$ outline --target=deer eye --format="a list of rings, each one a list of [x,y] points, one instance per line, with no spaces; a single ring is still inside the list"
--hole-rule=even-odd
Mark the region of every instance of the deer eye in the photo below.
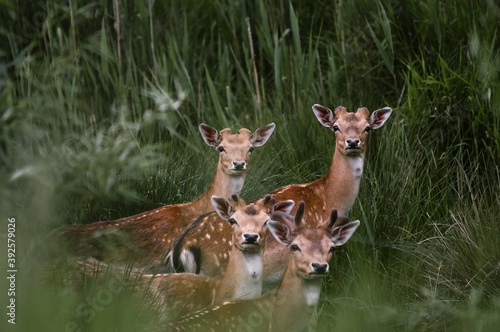
[[[332,128],[334,132],[336,132],[340,130],[338,126],[336,125],[335,124]]]
[[[335,247],[333,245],[331,248],[330,246],[329,252],[332,253],[335,251]]]
[[[298,251],[300,251],[300,249],[298,245],[294,244],[290,246],[290,248],[293,252]]]
[[[224,147],[220,146],[216,148],[218,149],[217,150],[220,152],[224,152],[225,151]]]
[[[230,225],[234,225],[238,223],[237,222],[234,218],[230,218],[229,220],[228,218],[228,221]]]
[[[250,147],[249,149],[249,153],[252,153],[254,151],[254,147]]]
[[[373,129],[369,126],[367,126],[364,131],[368,133],[369,132]]]

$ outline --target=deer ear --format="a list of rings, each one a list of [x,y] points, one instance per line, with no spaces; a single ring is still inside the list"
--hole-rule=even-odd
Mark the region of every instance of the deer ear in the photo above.
[[[216,212],[221,218],[228,221],[233,213],[231,204],[225,199],[221,197],[213,196],[212,195],[211,200]]]
[[[321,105],[317,104],[314,104],[312,108],[315,115],[320,123],[324,126],[330,128],[334,125],[336,119],[334,115],[330,109]]]
[[[342,226],[338,227],[335,228],[332,232],[332,236],[331,238],[335,245],[336,246],[340,246],[347,242],[352,235],[360,224],[360,220],[355,220],[357,221],[350,222]]]
[[[345,216],[338,216],[336,220],[334,220],[334,222],[329,229],[333,230],[334,229],[338,227],[340,227],[348,223],[349,221],[349,219]]]
[[[277,241],[287,246],[290,245],[293,239],[292,235],[292,231],[289,225],[283,220],[274,220],[272,219],[267,222],[267,226]]]
[[[203,123],[202,122],[199,126],[199,130],[201,134],[201,135],[206,143],[207,144],[212,147],[217,148],[221,141],[218,134],[217,130]]]
[[[392,113],[392,109],[389,107],[384,107],[373,112],[370,117],[369,122],[372,129],[377,129],[381,127],[386,121]]]
[[[290,214],[294,206],[294,201],[292,200],[285,200],[287,201],[280,202],[274,205],[271,211],[271,213],[279,212],[285,214]]]
[[[254,147],[258,147],[264,145],[274,131],[275,127],[275,126],[274,122],[263,127],[258,129],[254,132],[250,138],[250,141]]]

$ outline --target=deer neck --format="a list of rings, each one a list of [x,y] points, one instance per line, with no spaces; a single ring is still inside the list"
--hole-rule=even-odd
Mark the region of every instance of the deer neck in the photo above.
[[[339,215],[346,215],[351,208],[358,194],[360,181],[363,172],[364,158],[364,153],[357,155],[348,155],[341,153],[337,147],[336,149],[329,172],[324,176],[321,182],[323,184],[321,193],[325,200],[325,206],[327,211],[331,211],[332,208],[337,208]]]
[[[294,269],[289,264],[286,269],[281,283],[277,291],[275,298],[275,304],[273,313],[271,317],[271,326],[273,330],[276,328],[281,331],[301,331],[305,329],[310,318],[314,313],[319,300],[323,278],[305,279],[295,273]],[[289,326],[283,326],[283,324],[289,324]]]
[[[209,212],[214,210],[213,206],[211,202],[211,198],[213,195],[221,197],[228,198],[233,194],[239,194],[241,191],[244,184],[245,178],[246,173],[244,172],[235,175],[229,174],[223,170],[220,162],[217,167],[217,171],[215,176],[208,190],[201,196],[193,202],[193,206],[197,208],[199,213]]]
[[[263,261],[263,249],[256,251],[249,252],[247,251],[242,251],[233,246],[226,271],[220,280],[219,285],[221,289],[219,293],[223,297],[219,300],[238,299],[252,299],[260,296],[262,291]]]

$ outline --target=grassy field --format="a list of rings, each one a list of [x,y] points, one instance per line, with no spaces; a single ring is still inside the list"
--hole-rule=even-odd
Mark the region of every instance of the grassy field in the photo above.
[[[87,285],[82,292],[60,284],[54,275],[47,286],[39,281],[39,267],[45,265],[44,252],[57,252],[52,243],[45,241],[47,232],[63,225],[121,218],[166,204],[191,201],[206,189],[214,175],[217,153],[204,144],[196,128],[201,121],[217,128],[257,128],[274,121],[278,127],[268,143],[254,153],[242,196],[247,200],[255,199],[281,186],[312,181],[328,171],[335,143],[332,133],[317,122],[310,108],[315,102],[333,108],[341,104],[351,110],[364,106],[372,110],[390,105],[395,111],[384,127],[370,134],[365,169],[359,196],[349,216],[362,222],[354,237],[332,259],[333,270],[320,299],[319,331],[497,331],[500,323],[500,11],[499,1],[399,1],[270,1],[198,0],[140,1],[0,1],[0,226],[1,275],[7,275],[7,240],[9,219],[16,219],[16,296],[8,296],[9,280],[0,277],[1,331],[136,331],[152,318],[141,310],[140,299],[130,299],[126,286],[113,279],[102,285]],[[7,322],[10,299],[16,299],[16,326]]]

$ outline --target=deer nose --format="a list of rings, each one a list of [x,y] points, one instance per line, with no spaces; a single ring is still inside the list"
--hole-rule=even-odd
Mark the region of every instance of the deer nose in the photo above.
[[[244,238],[247,243],[251,244],[256,243],[259,237],[257,234],[243,234]]]
[[[327,272],[328,268],[328,264],[323,264],[313,263],[311,264],[314,271],[315,272],[320,274],[325,273]]]
[[[346,142],[349,148],[357,148],[359,145],[360,140],[358,139],[350,140],[352,139],[347,139]]]
[[[244,170],[245,168],[245,164],[247,164],[243,161],[244,162],[239,162],[233,161],[233,165],[235,170]]]

